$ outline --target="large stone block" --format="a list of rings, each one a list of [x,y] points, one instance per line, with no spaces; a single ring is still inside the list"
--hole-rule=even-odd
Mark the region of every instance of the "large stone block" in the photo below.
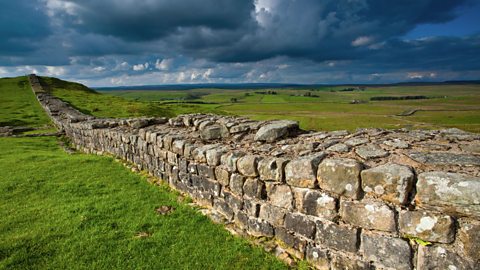
[[[299,258],[303,259],[305,255],[306,245],[307,242],[299,237],[296,236],[288,232],[285,228],[281,227],[277,227],[276,229],[275,227],[275,237],[279,240],[283,242],[288,248],[290,253],[294,253],[295,256]]]
[[[362,158],[366,160],[384,157],[388,156],[389,154],[388,152],[384,150],[379,146],[375,144],[365,144],[367,145],[362,145],[357,147],[355,150],[356,154]]]
[[[291,189],[288,185],[283,185],[270,182],[267,182],[266,185],[267,196],[270,203],[276,206],[284,208],[288,210],[292,209],[293,195]]]
[[[285,219],[285,228],[291,231],[308,238],[313,239],[315,235],[316,226],[314,221],[310,219],[306,216],[301,214],[287,213]]]
[[[219,198],[214,198],[213,203],[213,207],[219,212],[229,221],[233,219],[234,215],[234,211],[223,199]]]
[[[378,235],[361,234],[361,251],[367,260],[372,261],[377,268],[393,270],[408,270],[412,269],[411,261],[412,257],[411,253],[411,249],[408,243],[402,239]]]
[[[435,214],[430,212],[420,211],[401,211],[399,221],[399,230],[404,235],[417,237],[423,240],[432,242],[449,243],[454,240],[454,224],[453,220],[450,216],[446,215]]]
[[[215,175],[218,182],[224,186],[228,186],[230,181],[230,172],[223,166],[218,166],[216,167],[215,168]]]
[[[270,237],[274,236],[274,229],[272,225],[265,221],[260,219],[253,218],[249,218],[248,223],[248,232],[252,235],[256,237],[267,236],[265,237]]]
[[[261,159],[257,156],[253,155],[245,155],[247,156],[240,157],[237,162],[237,168],[239,172],[245,176],[251,177],[255,177],[258,176],[257,166],[258,162]]]
[[[177,154],[183,155],[184,151],[184,146],[186,142],[184,140],[178,139],[176,140],[174,140],[172,144],[172,152],[173,152]]]
[[[265,158],[261,160],[260,160],[258,164],[258,170],[260,177],[261,180],[268,181],[272,181],[283,182],[284,180],[284,169],[287,162],[287,160],[279,158]]]
[[[215,180],[215,173],[214,168],[211,167],[207,165],[202,164],[198,164],[197,167],[198,173],[199,175],[209,179]]]
[[[417,269],[422,270],[438,269],[459,270],[471,270],[478,269],[478,265],[474,265],[473,263],[466,260],[459,254],[458,254],[453,251],[440,246],[432,245],[434,246],[425,246],[419,245],[418,250]]]
[[[317,173],[318,165],[325,156],[326,155],[322,152],[310,156],[302,157],[293,160],[288,163],[285,167],[285,174],[286,182],[290,185],[297,187],[309,188],[313,188],[316,186],[317,176],[316,178]]]
[[[372,270],[377,269],[372,266],[368,263],[358,259],[354,257],[350,257],[344,256],[340,254],[332,254],[331,259],[331,269],[329,270]],[[384,268],[379,268],[382,269]]]
[[[283,226],[286,212],[286,210],[282,208],[272,205],[268,203],[266,203],[260,206],[259,218],[265,220],[271,224],[275,226]]]
[[[296,192],[295,202],[296,202],[299,211],[306,214],[319,217],[330,220],[334,220],[337,216],[337,200],[326,193],[315,190],[307,190],[304,192]]]
[[[239,158],[245,155],[243,152],[229,152],[231,153],[227,153],[221,156],[221,164],[225,166],[230,172],[236,172],[237,170],[237,162]]]
[[[411,169],[406,166],[391,163],[361,171],[362,183],[362,187],[365,192],[381,198],[384,200],[397,204],[406,204],[413,185],[414,175]]]
[[[318,168],[317,177],[320,188],[341,195],[353,198],[358,199],[360,182],[360,173],[363,167],[362,164],[355,160],[343,158],[337,158],[335,159],[326,159],[321,162]]]
[[[281,138],[288,136],[293,133],[297,132],[299,128],[298,123],[299,122],[287,120],[282,120],[280,121],[276,121],[266,125],[260,128],[255,135],[254,140],[256,141],[260,141],[273,142]]]
[[[231,191],[235,194],[240,195],[238,196],[243,196],[243,188],[245,181],[246,178],[243,176],[239,174],[233,173],[230,178],[230,181],[229,186]]]
[[[227,128],[223,125],[219,124],[214,124],[210,125],[206,125],[204,126],[200,125],[200,135],[202,139],[207,140],[215,140],[227,137],[229,136],[229,132]]]
[[[263,199],[267,196],[266,195],[265,184],[261,181],[257,179],[251,178],[249,178],[245,180],[243,188],[244,195],[250,198]]]
[[[480,177],[471,176],[455,173],[438,172],[430,172],[422,173],[418,176],[417,189],[415,200],[420,207],[436,209],[440,212],[448,213],[452,215],[461,216],[469,215],[480,218]]]
[[[352,201],[341,201],[340,208],[340,215],[343,220],[353,225],[364,228],[382,231],[394,232],[396,231],[395,218],[394,211],[390,207],[383,203],[379,202],[372,202],[364,201],[366,202]]]
[[[226,148],[218,147],[220,148],[215,148],[207,150],[206,152],[206,156],[207,164],[211,166],[216,166],[220,164],[221,158],[221,157],[227,150]]]
[[[223,191],[223,196],[225,200],[225,201],[233,210],[238,211],[243,209],[243,200],[242,198],[224,190]]]
[[[359,245],[358,239],[358,235],[359,231],[355,228],[351,228],[326,221],[316,221],[316,234],[315,241],[325,247],[352,253],[356,252]]]
[[[459,241],[463,251],[466,255],[472,259],[478,264],[480,264],[480,221],[468,220],[464,219],[460,221],[460,226],[458,236]]]

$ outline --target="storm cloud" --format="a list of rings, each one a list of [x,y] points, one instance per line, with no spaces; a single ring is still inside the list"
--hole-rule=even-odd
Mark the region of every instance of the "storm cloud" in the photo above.
[[[321,83],[388,82],[416,79],[432,80],[463,79],[478,79],[480,75],[480,28],[472,26],[471,34],[461,36],[431,36],[426,33],[420,38],[408,38],[408,34],[423,25],[442,25],[457,20],[468,9],[480,9],[478,2],[465,0],[411,0],[393,1],[371,0],[260,0],[248,1],[226,0],[177,0],[173,1],[131,0],[19,0],[0,3],[0,33],[4,37],[0,42],[0,75],[9,75],[30,70],[77,80],[95,85],[192,82],[273,82]]]

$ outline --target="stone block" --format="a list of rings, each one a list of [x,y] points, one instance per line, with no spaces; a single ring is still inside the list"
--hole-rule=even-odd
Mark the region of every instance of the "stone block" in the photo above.
[[[254,177],[258,176],[257,166],[259,159],[259,157],[254,155],[245,155],[247,156],[240,157],[237,162],[237,168],[239,172],[245,176],[250,177]]]
[[[435,172],[427,172],[419,174],[416,188],[418,190],[415,198],[416,204],[424,208],[433,209],[456,216],[461,216],[470,215],[480,219],[480,177],[471,176],[455,173],[450,173],[437,171]]]
[[[404,240],[386,236],[376,235],[362,234],[361,239],[361,251],[367,260],[372,261],[377,268],[397,270],[412,270],[411,260],[412,258],[411,249],[408,243]]]
[[[353,258],[345,256],[338,254],[332,254],[331,259],[331,269],[329,270],[372,270],[376,269],[368,263],[355,258]]]
[[[429,242],[451,243],[454,239],[454,221],[450,216],[421,211],[401,211],[399,219],[399,229],[401,234],[407,236],[413,236]]]
[[[178,162],[178,156],[177,154],[170,151],[167,151],[167,160],[170,165],[176,165]]]
[[[234,212],[233,210],[223,199],[219,198],[214,198],[213,203],[213,207],[225,217],[228,221],[232,220],[234,216]]]
[[[338,225],[334,223],[326,221],[316,221],[316,234],[315,241],[320,244],[328,248],[332,248],[338,250],[353,253],[357,251],[359,244],[359,233],[358,229],[354,228],[350,228],[346,226]]]
[[[221,156],[221,164],[225,166],[230,172],[236,172],[237,170],[237,162],[239,158],[245,155],[244,153],[240,152],[229,152],[231,153],[227,153]]]
[[[200,125],[200,135],[202,139],[207,140],[215,140],[227,137],[229,136],[229,132],[227,128],[223,125],[217,124],[211,124],[213,125],[208,125],[204,126]]]
[[[216,168],[215,166],[215,176],[218,182],[224,186],[228,186],[230,181],[230,173],[225,167],[221,166],[217,166]]]
[[[387,164],[361,171],[362,187],[365,192],[381,198],[384,200],[397,204],[406,204],[409,197],[409,194],[412,188],[414,179],[414,175],[412,171],[409,167],[401,165],[389,163]]]
[[[388,152],[384,150],[379,146],[375,144],[365,144],[367,145],[362,145],[357,147],[355,150],[356,154],[362,158],[366,160],[384,157],[388,156],[389,154]]]
[[[265,184],[261,181],[257,179],[251,178],[247,178],[244,183],[243,189],[244,195],[250,198],[262,199],[266,197],[265,186]]]
[[[286,210],[282,208],[266,203],[261,205],[259,214],[259,218],[265,220],[271,224],[275,226],[283,226]]]
[[[198,164],[197,167],[198,173],[199,175],[209,179],[215,180],[215,173],[214,168],[211,167],[207,165],[202,164]]]
[[[228,192],[224,190],[223,192],[223,196],[225,201],[230,207],[231,208],[236,211],[244,209],[243,208],[243,200],[241,197],[237,196],[230,192]]]
[[[172,144],[172,152],[176,153],[177,154],[183,155],[184,151],[185,140],[184,142],[184,140],[176,139],[178,140],[174,140]]]
[[[334,220],[337,216],[337,199],[332,197],[325,193],[317,190],[308,190],[302,194],[304,194],[302,198],[295,198],[295,200],[298,205],[300,212],[305,214],[319,217],[330,220]],[[301,196],[302,192],[297,195]]]
[[[317,179],[317,173],[318,165],[325,156],[324,152],[308,156],[297,158],[289,162],[285,167],[285,176],[286,182],[290,185],[295,187],[310,188],[315,188]]]
[[[459,270],[471,270],[478,269],[478,265],[473,265],[475,264],[464,259],[461,255],[456,253],[452,250],[450,250],[441,246],[434,245],[432,246],[425,246],[419,245],[418,250],[417,269],[422,270],[438,269]]]
[[[363,167],[363,165],[356,160],[343,158],[336,158],[334,159],[326,159],[321,162],[318,168],[317,177],[320,188],[337,194],[356,199],[359,195],[360,177],[360,173]]]
[[[249,219],[247,214],[241,211],[239,211],[235,213],[234,220],[235,224],[239,226],[239,227],[243,229],[247,229],[248,227],[248,219]]]
[[[243,196],[243,188],[245,181],[246,178],[243,176],[239,174],[233,173],[230,178],[229,186],[231,191],[235,194],[241,196]]]
[[[279,158],[265,158],[261,160],[260,160],[258,164],[258,170],[260,177],[261,180],[270,181],[283,182],[284,180],[284,169],[287,162],[287,160]]]
[[[267,222],[260,219],[253,218],[249,218],[248,221],[248,233],[256,237],[260,237],[264,236],[269,237],[273,237],[274,235],[274,229],[272,225]]]
[[[275,183],[270,182],[266,182],[266,189],[268,200],[270,203],[276,206],[284,208],[288,210],[292,209],[293,195],[291,188],[287,185],[283,185]]]
[[[275,229],[275,237],[279,240],[283,242],[288,250],[289,253],[293,253],[297,258],[303,259],[305,255],[306,247],[307,243],[305,240],[290,233],[284,228],[282,227],[278,227],[276,228]]]
[[[211,166],[216,166],[220,164],[221,158],[221,156],[228,150],[225,148],[214,148],[206,151],[206,156],[207,164]]]
[[[286,229],[303,236],[310,239],[313,239],[315,235],[316,226],[314,221],[310,219],[306,216],[301,214],[287,213],[285,217],[285,227]]]
[[[460,220],[460,224],[458,234],[458,238],[463,251],[466,255],[472,259],[478,264],[480,263],[480,221],[468,220],[464,219]]]
[[[373,202],[364,201],[366,202],[352,201],[343,201],[342,199],[340,206],[340,216],[344,221],[356,226],[368,229],[391,232],[396,232],[395,218],[394,211],[390,207],[383,203],[371,201]]]
[[[260,141],[273,142],[277,140],[288,136],[298,131],[299,127],[297,121],[285,120],[279,120],[281,121],[276,121],[266,125],[260,128],[255,135],[254,140],[256,141]]]
[[[321,248],[310,245],[308,245],[306,251],[306,260],[313,264],[316,269],[321,270],[330,270],[330,265],[327,250],[321,249]]]
[[[253,217],[257,217],[259,216],[260,206],[261,206],[259,202],[255,200],[249,199],[244,199],[244,210],[247,214],[248,216]]]

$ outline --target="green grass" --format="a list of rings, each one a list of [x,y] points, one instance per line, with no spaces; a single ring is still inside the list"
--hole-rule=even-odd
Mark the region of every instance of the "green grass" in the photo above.
[[[246,241],[232,236],[221,227],[188,206],[177,201],[177,195],[163,186],[159,188],[147,183],[146,179],[133,173],[112,158],[81,154],[69,155],[59,148],[55,138],[0,138],[0,147],[0,204],[0,269],[282,269],[286,267],[271,255],[258,248],[251,247]],[[157,215],[154,210],[161,205],[171,205],[177,209],[167,216]],[[147,233],[150,237],[138,238],[137,233]]]
[[[303,90],[299,89],[276,89],[277,95],[267,95],[254,93],[265,90],[244,90],[210,89],[174,91],[109,91],[104,93],[114,96],[125,96],[138,101],[163,101],[174,96],[185,96],[190,92],[201,93],[201,97],[195,100],[212,103],[217,103],[217,105],[208,104],[194,105],[193,109],[203,112],[212,112],[216,113],[246,116],[256,120],[277,119],[289,119],[298,120],[302,128],[310,130],[331,130],[346,129],[352,131],[358,128],[415,128],[438,129],[446,127],[456,127],[467,131],[480,132],[480,85],[450,85],[430,86],[392,86],[370,87],[363,91],[341,92],[342,86]],[[431,99],[417,100],[369,101],[371,97],[380,96],[407,96],[409,95],[425,95]],[[418,109],[423,110],[411,116],[395,116],[410,109]],[[182,110],[182,104],[169,109],[176,113],[185,113],[191,110]],[[363,104],[349,104],[353,99],[367,102]],[[304,96],[307,91],[318,97],[310,97]],[[230,98],[236,98],[238,102],[232,103]]]
[[[26,77],[18,77],[16,78],[0,78],[0,126],[17,126],[38,127],[42,127],[51,124],[50,120],[44,113],[42,108],[32,93],[30,86]]]

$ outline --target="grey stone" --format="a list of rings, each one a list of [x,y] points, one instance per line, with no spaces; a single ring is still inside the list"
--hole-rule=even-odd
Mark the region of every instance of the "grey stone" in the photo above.
[[[260,160],[258,164],[258,170],[260,177],[261,180],[282,182],[284,179],[284,169],[287,162],[285,159],[277,158],[265,158],[261,160]]]
[[[241,196],[243,196],[243,188],[245,181],[245,177],[239,174],[233,173],[230,178],[230,182],[229,187],[230,185],[230,190],[235,194]]]
[[[333,254],[331,257],[331,269],[329,270],[371,270],[376,269],[368,264],[370,263],[368,263],[357,259],[353,259],[349,257],[340,255],[341,254]]]
[[[185,145],[185,141],[183,140],[178,139],[178,140],[173,141],[172,146],[172,152],[176,153],[177,154],[183,155],[184,145]]]
[[[245,181],[243,188],[244,194],[244,195],[250,198],[262,199],[266,196],[265,191],[265,186],[263,182],[257,179],[249,178]]]
[[[222,155],[221,160],[221,164],[225,166],[230,172],[236,172],[237,170],[237,162],[239,158],[244,156],[245,154],[242,152],[233,152],[229,153]]]
[[[413,187],[414,175],[412,171],[409,167],[401,165],[389,163],[363,171],[361,172],[362,182],[362,187],[365,192],[381,198],[384,200],[397,204],[406,204],[409,197],[409,193]]]
[[[395,221],[394,217],[395,217],[393,210],[387,205],[383,203],[374,201],[370,202],[346,201],[341,201],[340,208],[340,215],[343,220],[353,225],[364,228],[382,231],[392,232],[396,231]]]
[[[286,210],[282,208],[272,205],[268,203],[266,203],[260,206],[259,218],[265,220],[271,224],[275,226],[281,226],[283,225],[286,212]]]
[[[340,143],[338,143],[331,146],[326,149],[327,152],[335,152],[344,153],[349,152],[350,149],[349,148],[346,144]]]
[[[310,239],[314,238],[316,226],[314,221],[313,221],[306,216],[301,214],[287,213],[285,217],[285,227],[286,229],[296,233]]]
[[[223,199],[219,198],[214,198],[213,203],[214,208],[222,214],[228,220],[232,220],[234,216],[234,212],[233,210]]]
[[[223,166],[219,166],[215,167],[215,176],[219,183],[223,185],[224,186],[228,186],[230,181],[230,172]]]
[[[364,145],[356,147],[355,152],[362,158],[366,160],[388,156],[389,153],[377,145],[375,144],[366,144],[368,145]]]
[[[248,223],[249,233],[254,236],[259,237],[264,236],[268,237],[272,237],[274,234],[274,229],[272,225],[267,222],[260,219],[253,218],[249,218]]]
[[[319,243],[326,247],[334,249],[352,253],[356,252],[359,245],[358,238],[358,229],[354,228],[350,228],[345,226],[338,225],[334,223],[325,221],[316,221],[316,236],[315,240]]]
[[[223,147],[219,147],[219,148],[208,149],[206,152],[206,159],[207,163],[211,166],[215,166],[219,165],[221,160],[221,156],[226,152],[227,152],[227,149]]]
[[[346,141],[345,142],[346,145],[351,146],[356,146],[364,144],[369,142],[370,141],[366,138],[352,138]]]
[[[418,250],[417,269],[421,270],[428,269],[437,269],[460,270],[471,270],[478,269],[478,265],[474,267],[473,263],[466,261],[461,255],[454,252],[441,246],[425,246],[419,245]]]
[[[325,156],[324,152],[313,155],[299,158],[290,161],[285,167],[285,176],[286,182],[290,185],[297,187],[303,187],[314,188],[316,184],[316,177],[318,165]]]
[[[426,164],[439,165],[465,165],[476,166],[480,165],[480,157],[474,155],[468,154],[459,154],[447,152],[431,152],[427,153],[421,152],[413,152],[408,154],[410,158],[418,162]]]
[[[292,209],[293,195],[290,186],[273,183],[268,183],[267,181],[266,186],[267,196],[270,203],[276,206],[286,209],[290,210]]]
[[[210,125],[206,125],[204,126],[200,125],[200,135],[202,139],[207,140],[214,140],[224,138],[229,136],[229,132],[227,128],[225,126],[217,124],[214,124]]]
[[[266,125],[260,128],[255,135],[254,140],[256,141],[260,141],[273,142],[281,138],[283,138],[299,130],[298,122],[286,120],[281,121],[276,121]]]
[[[453,215],[471,215],[476,217],[480,217],[480,178],[456,173],[438,172],[430,172],[422,173],[418,176],[417,187],[417,193],[415,199],[417,205],[426,208],[436,209],[442,212],[449,213]]]
[[[362,234],[361,239],[361,250],[368,261],[373,261],[374,265],[382,269],[401,270],[412,270],[411,259],[411,250],[409,244],[405,241],[401,239],[378,235],[374,235]]]
[[[405,149],[409,147],[409,144],[406,142],[402,140],[398,139],[391,139],[393,140],[388,140],[383,142],[383,144],[384,144],[391,147],[401,149]]]
[[[464,219],[460,221],[460,225],[458,234],[458,238],[461,244],[462,250],[466,255],[475,261],[478,265],[480,262],[480,221],[468,220]]]
[[[399,229],[403,236],[413,236],[429,242],[451,243],[454,239],[454,223],[452,218],[447,215],[443,215],[422,211],[401,211],[399,221]]]
[[[358,199],[360,182],[360,173],[364,165],[353,159],[337,158],[335,159],[326,159],[321,162],[318,168],[317,177],[320,188],[344,196]]]
[[[223,196],[225,201],[229,206],[229,207],[235,211],[238,211],[243,209],[243,201],[241,197],[237,196],[232,193],[225,190],[223,190]]]
[[[244,156],[239,158],[237,162],[237,168],[239,172],[245,176],[254,177],[258,176],[257,165],[260,158],[258,156],[252,155],[246,155]]]
[[[289,253],[293,253],[296,257],[302,259],[304,258],[307,245],[306,246],[307,242],[299,237],[296,236],[288,232],[285,228],[281,227],[276,227],[275,230],[275,237],[286,245]]]
[[[334,198],[323,192],[315,190],[309,190],[304,192],[302,197],[302,193],[296,193],[302,198],[295,198],[295,201],[298,205],[300,211],[305,214],[319,217],[330,220],[334,220],[337,216],[337,199]]]

